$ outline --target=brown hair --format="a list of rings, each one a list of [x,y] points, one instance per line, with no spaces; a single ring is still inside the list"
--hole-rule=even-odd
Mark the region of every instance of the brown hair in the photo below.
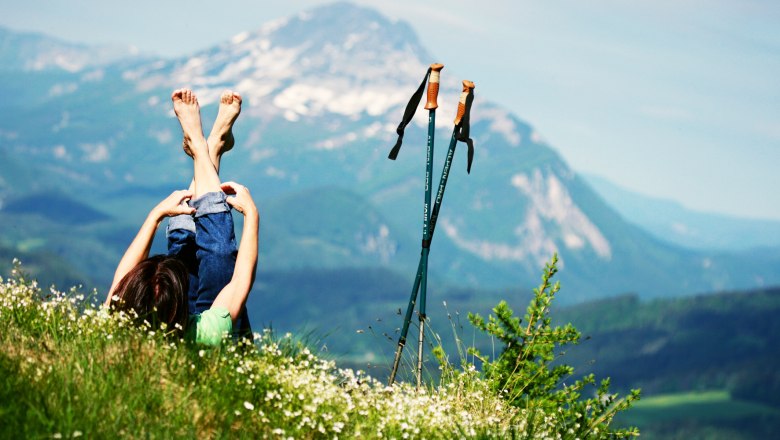
[[[145,259],[124,276],[115,289],[115,293],[120,299],[113,303],[113,310],[122,310],[128,312],[132,310],[136,313],[138,322],[147,321],[155,328],[159,328],[160,324],[165,323],[170,331],[177,331],[176,323],[182,330],[186,326],[189,315],[187,298],[189,285],[188,272],[185,265],[176,257],[158,255]]]

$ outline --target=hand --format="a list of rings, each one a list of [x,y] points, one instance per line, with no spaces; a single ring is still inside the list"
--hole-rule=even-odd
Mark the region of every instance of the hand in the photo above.
[[[250,215],[257,215],[257,209],[248,189],[244,186],[234,182],[225,182],[221,184],[221,189],[228,195],[234,195],[234,197],[227,197],[227,203],[245,216]]]
[[[183,202],[192,198],[193,192],[189,190],[179,190],[174,192],[159,203],[152,211],[158,218],[169,217],[184,214],[192,214],[195,212],[195,208],[189,206]]]

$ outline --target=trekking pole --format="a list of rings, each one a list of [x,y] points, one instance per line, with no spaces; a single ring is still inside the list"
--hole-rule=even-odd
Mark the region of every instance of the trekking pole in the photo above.
[[[429,83],[427,96],[428,98],[425,108],[429,110],[429,117],[427,147],[426,172],[425,199],[423,217],[423,236],[421,258],[415,285],[420,286],[423,271],[421,266],[428,261],[422,254],[427,255],[425,251],[426,245],[430,240],[430,234],[428,230],[428,223],[430,212],[430,189],[432,185],[432,171],[433,147],[435,128],[435,111],[438,106],[437,99],[439,87],[440,72],[444,65],[435,63],[430,65],[422,82],[411,98],[405,109],[402,120],[397,129],[398,140],[388,156],[391,160],[395,160],[402,144],[405,128],[412,119],[421,99],[426,82]],[[413,296],[410,300],[409,308],[407,312],[408,318],[405,322],[408,332],[408,321],[411,317],[416,299],[416,289]]]
[[[424,334],[425,320],[426,320],[425,303],[427,288],[427,269],[430,246],[430,233],[431,197],[433,166],[435,123],[435,117],[438,106],[437,99],[439,88],[441,64],[431,66],[432,71],[429,79],[427,93],[427,102],[424,108],[429,110],[427,144],[426,167],[425,195],[423,215],[423,230],[421,264],[422,272],[420,284],[419,329],[417,375],[417,388],[421,386],[421,378]]]
[[[466,142],[468,146],[467,172],[470,173],[473,156],[473,143],[469,137],[470,127],[470,110],[473,99],[473,90],[475,86],[473,82],[464,80],[462,93],[459,101],[457,115],[454,122],[454,127],[446,159],[443,167],[436,198],[430,216],[428,229],[429,233],[428,245],[430,246],[441,206],[448,179],[452,161],[458,140]],[[405,345],[409,327],[421,282],[423,271],[423,258],[422,253],[418,267],[399,339],[389,380],[389,386],[394,383],[401,357],[402,352]]]

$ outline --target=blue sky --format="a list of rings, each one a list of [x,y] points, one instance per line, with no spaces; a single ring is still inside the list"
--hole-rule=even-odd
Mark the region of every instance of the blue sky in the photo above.
[[[388,2],[356,1],[376,8],[392,18],[410,22],[429,51],[451,74],[473,79],[481,96],[502,104],[536,127],[576,171],[601,175],[626,188],[650,195],[676,200],[691,209],[780,220],[780,80],[780,2],[750,0],[560,1],[523,1],[399,0]],[[262,23],[324,3],[307,0],[281,2],[229,0],[210,2],[137,0],[133,2],[42,0],[14,1],[0,0],[0,24],[17,30],[35,30],[75,42],[131,44],[146,52],[175,57],[214,45],[242,31],[258,29]]]

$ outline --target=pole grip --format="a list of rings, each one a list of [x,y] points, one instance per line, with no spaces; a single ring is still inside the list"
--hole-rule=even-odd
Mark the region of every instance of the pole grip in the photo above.
[[[444,68],[444,64],[435,63],[430,66],[431,71],[430,76],[428,81],[427,96],[427,102],[424,108],[428,110],[432,110],[438,108],[437,99],[439,90],[440,76],[440,71]]]
[[[468,96],[476,86],[472,81],[462,80],[463,88],[458,105],[458,109],[454,123],[456,125],[460,124],[461,120],[465,113],[466,109],[466,100]]]

